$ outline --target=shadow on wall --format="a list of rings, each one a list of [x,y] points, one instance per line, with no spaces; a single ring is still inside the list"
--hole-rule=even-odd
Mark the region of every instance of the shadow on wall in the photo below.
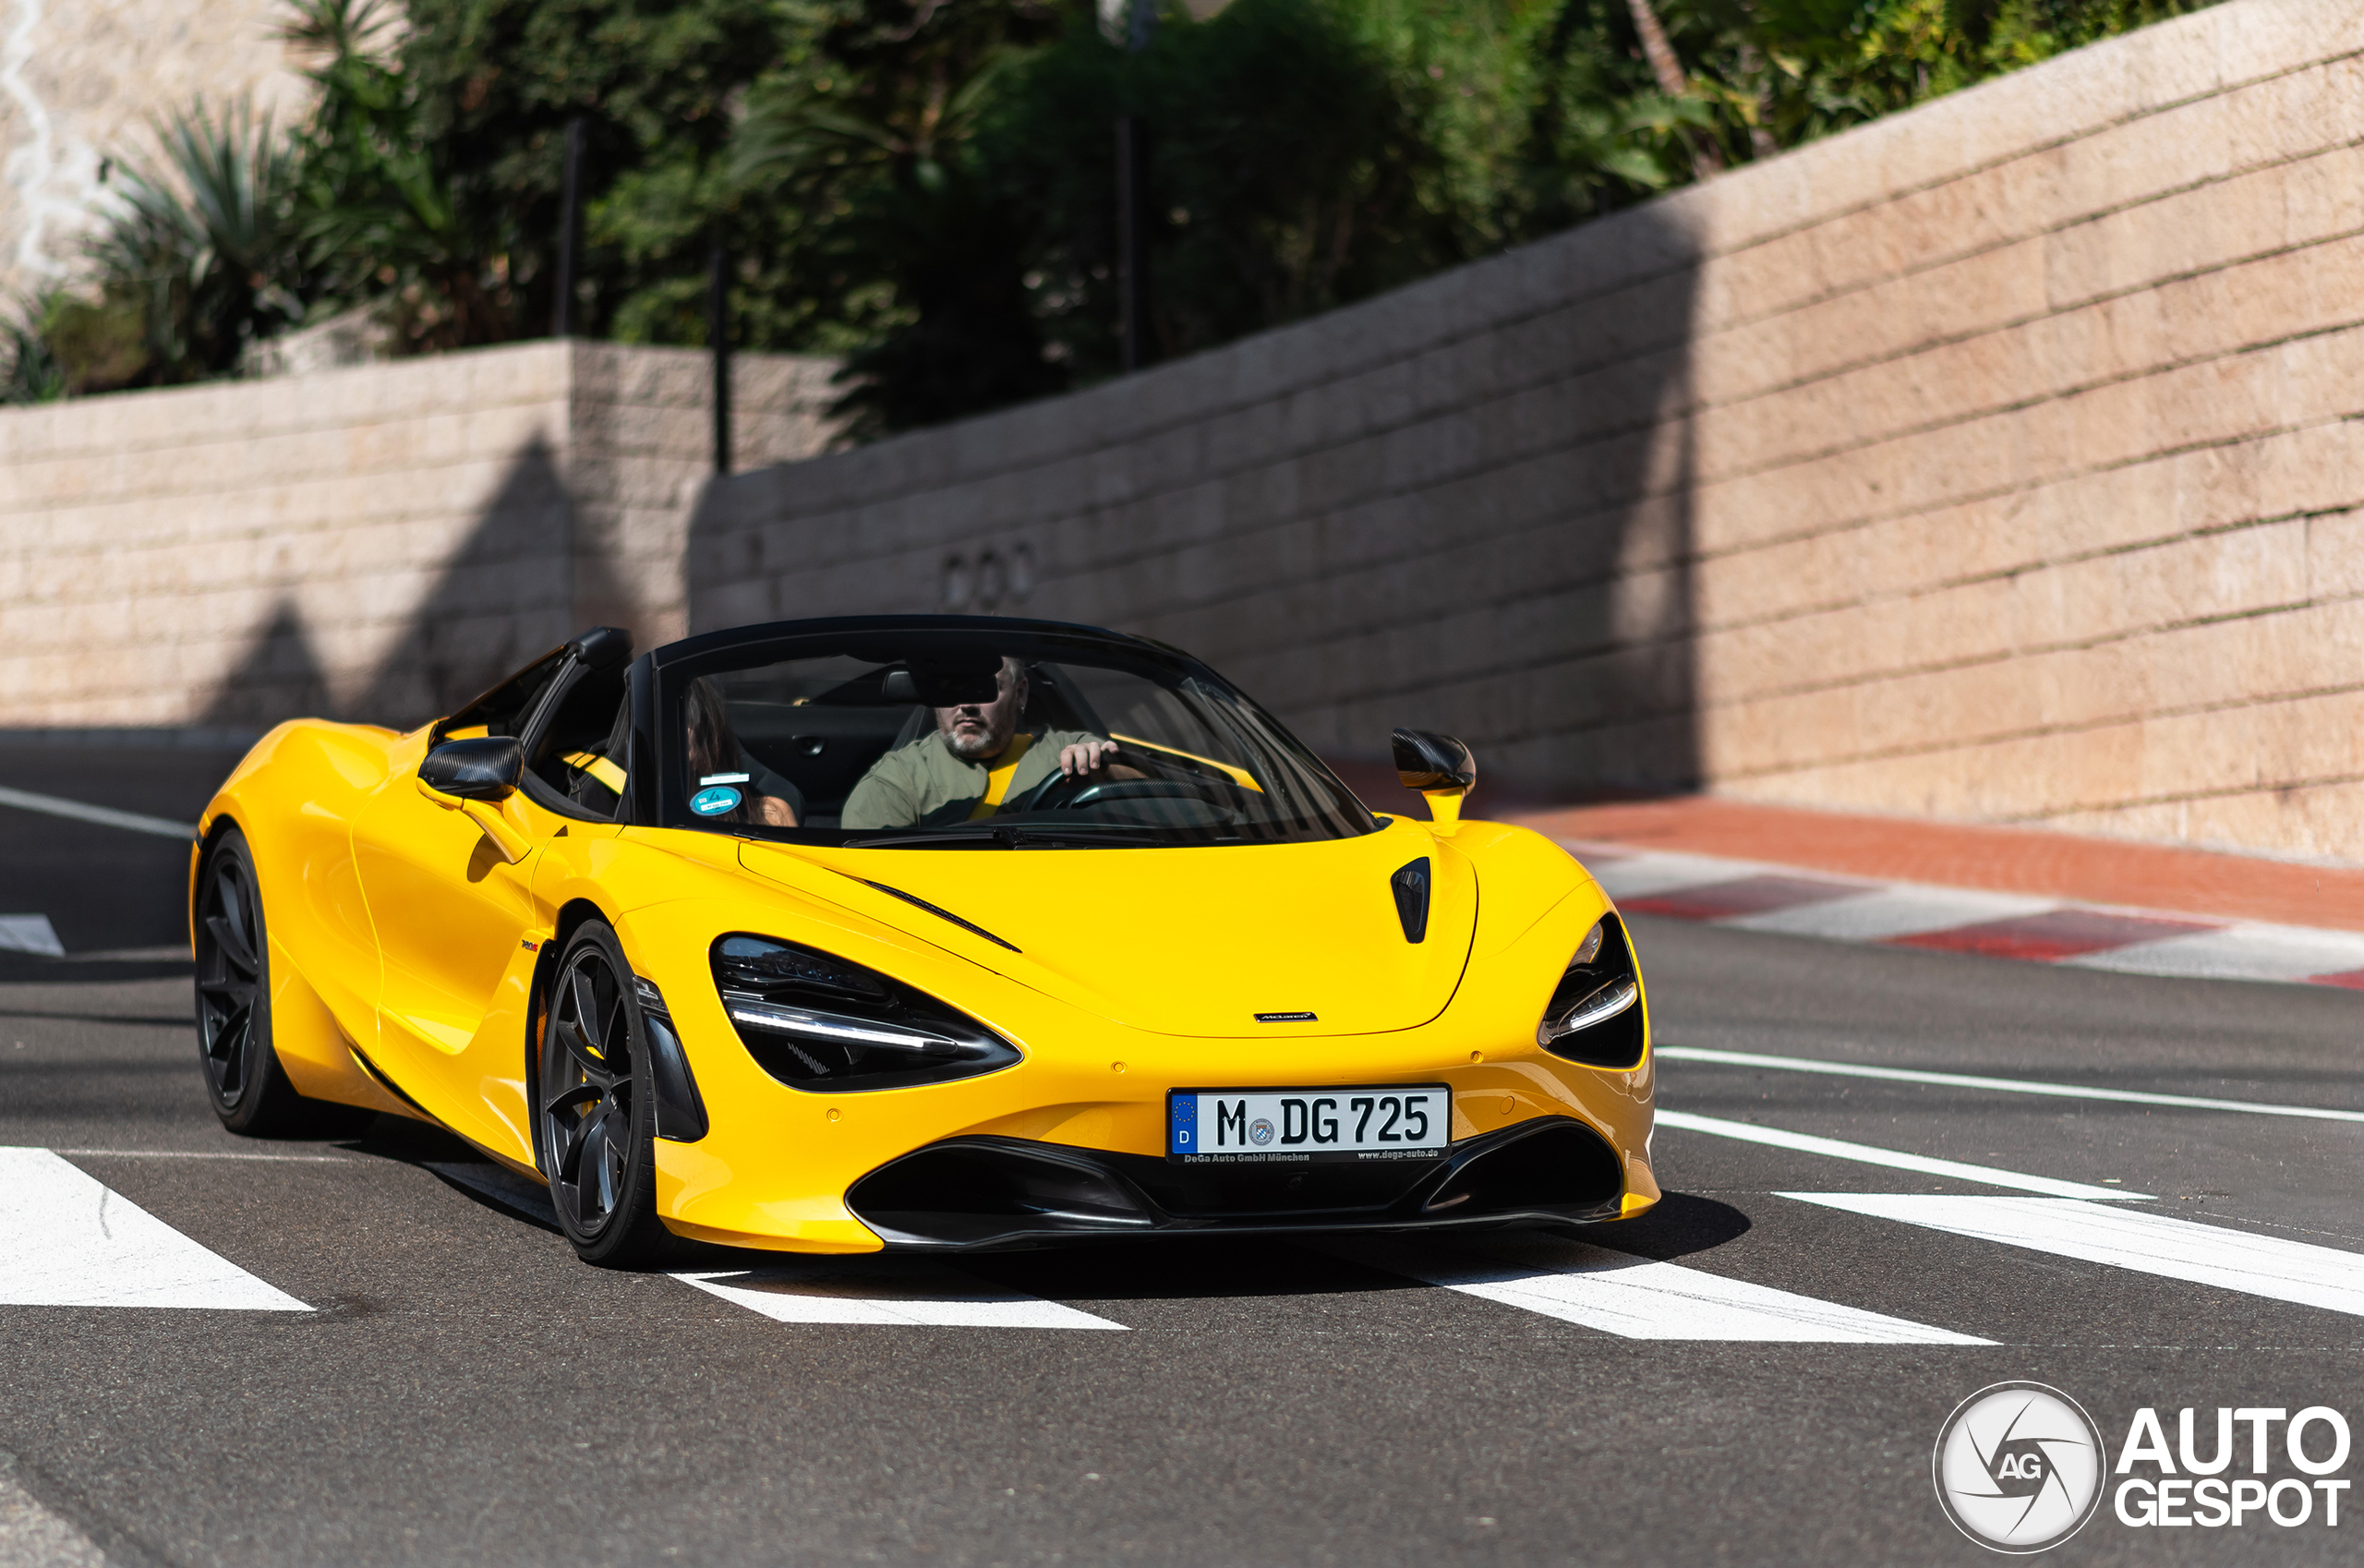
[[[1695,790],[1704,774],[1698,720],[1691,353],[1698,279],[1698,246],[1675,211],[1654,204],[1537,247],[1533,260],[1557,264],[1556,302],[1492,326],[1500,380],[1466,406],[1471,428],[1407,429],[1393,437],[1470,454],[1443,476],[1389,497],[1407,537],[1424,540],[1372,572],[1330,573],[1358,603],[1330,611],[1350,628],[1331,645],[1276,661],[1246,647],[1229,657],[1238,675],[1325,752],[1383,781],[1388,731],[1398,725],[1453,732],[1475,749],[1482,780],[1471,811]],[[1343,690],[1333,700],[1308,702],[1288,688],[1319,681],[1327,669]],[[1276,625],[1304,624],[1323,610],[1320,601],[1281,608]],[[1381,782],[1387,808],[1426,816],[1417,800]],[[1352,558],[1364,543],[1351,530],[1323,538],[1324,548]],[[1260,663],[1299,679],[1268,688]],[[1159,618],[1156,635],[1187,636],[1173,618]],[[1382,447],[1370,459],[1391,468],[1404,453]]]
[[[793,466],[713,490],[690,525],[691,625],[706,632],[773,604],[782,617],[918,609],[989,609],[1106,625],[1181,645],[1237,681],[1324,754],[1384,774],[1390,729],[1401,725],[1454,732],[1476,747],[1492,805],[1687,790],[1702,778],[1695,653],[1691,356],[1699,247],[1674,203],[1630,211],[1434,282],[1147,374],[1203,406],[1162,411],[1156,384],[1110,388],[893,441],[891,452],[823,458],[836,472],[801,484]],[[1036,514],[1011,518],[1001,503],[1014,491],[1045,498]],[[1103,448],[1083,444],[1112,425],[1142,432]],[[912,495],[911,475],[959,476]],[[833,501],[803,513],[796,498],[818,492]],[[1000,465],[1001,452],[1050,452]],[[1206,387],[1239,388],[1216,406]]]
[[[440,567],[417,608],[349,703],[338,703],[292,593],[285,597],[242,659],[218,688],[200,721],[206,725],[261,730],[291,717],[335,717],[404,729],[450,712],[510,672],[577,632],[577,604],[609,614],[630,599],[609,561],[582,555],[573,503],[549,445],[537,439],[519,452],[457,550]],[[372,606],[316,606],[366,616]]]
[[[202,728],[262,730],[288,717],[332,714],[335,706],[323,671],[293,596],[282,596],[271,616],[231,673],[223,679],[197,722]]]

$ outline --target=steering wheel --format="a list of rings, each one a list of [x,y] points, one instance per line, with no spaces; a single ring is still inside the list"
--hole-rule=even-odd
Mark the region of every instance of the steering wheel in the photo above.
[[[1226,787],[1213,780],[1187,778],[1158,778],[1092,780],[1061,773],[1051,775],[1019,800],[1003,807],[1003,814],[1021,814],[1055,809],[1084,811],[1104,803],[1156,799],[1194,801],[1226,807]]]
[[[1055,769],[1014,802],[1005,802],[999,814],[1024,814],[1041,812],[1054,805],[1077,806],[1089,804],[1105,780],[1093,781]]]

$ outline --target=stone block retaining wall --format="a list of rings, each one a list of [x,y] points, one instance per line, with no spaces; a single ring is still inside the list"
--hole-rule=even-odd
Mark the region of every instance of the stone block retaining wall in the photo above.
[[[629,624],[645,643],[681,635],[686,624],[682,565],[685,522],[710,476],[709,362],[705,353],[550,341],[272,380],[110,396],[0,412],[0,729],[192,727],[256,730],[295,713],[330,713],[403,724],[442,711],[584,624]],[[740,461],[774,462],[824,448],[830,361],[742,355],[734,378]]]

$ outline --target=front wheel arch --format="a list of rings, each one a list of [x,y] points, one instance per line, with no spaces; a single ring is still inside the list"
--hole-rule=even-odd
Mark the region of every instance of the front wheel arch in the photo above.
[[[655,1212],[655,1088],[648,1039],[628,958],[611,923],[585,915],[559,947],[543,1004],[536,1009],[537,1070],[530,1113],[536,1162],[549,1185],[551,1202],[561,1231],[584,1261],[609,1267],[650,1267],[673,1255],[679,1245]]]
[[[191,950],[198,1041],[211,1106],[226,1129],[242,1136],[316,1138],[347,1137],[367,1128],[375,1112],[305,1097],[295,1089],[276,1054],[271,1027],[271,941],[259,859],[250,840],[224,814],[198,854],[190,903]],[[208,929],[208,902],[221,906],[226,918]],[[243,991],[243,1004],[233,1007],[231,998]]]
[[[216,814],[203,835],[193,839],[189,877],[185,908],[193,954],[195,949],[199,904],[204,874],[215,851],[225,838],[235,832],[246,838],[251,850],[252,836],[246,833],[242,824],[226,809]]]
[[[536,1169],[548,1180],[538,1128],[538,1110],[540,1092],[540,1052],[546,1009],[549,1004],[551,985],[561,954],[576,931],[588,921],[598,920],[614,928],[615,921],[590,899],[577,898],[561,905],[555,916],[552,934],[540,944],[530,984],[522,1051],[527,1095],[531,1150]]]

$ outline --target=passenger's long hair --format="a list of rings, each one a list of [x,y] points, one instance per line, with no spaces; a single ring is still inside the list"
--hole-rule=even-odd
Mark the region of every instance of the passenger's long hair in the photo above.
[[[710,677],[691,681],[683,702],[690,790],[695,793],[700,778],[716,772],[739,771],[740,750],[722,691]],[[711,822],[748,823],[756,820],[753,806],[753,790],[751,782],[738,786],[742,802],[732,811],[701,820]]]

